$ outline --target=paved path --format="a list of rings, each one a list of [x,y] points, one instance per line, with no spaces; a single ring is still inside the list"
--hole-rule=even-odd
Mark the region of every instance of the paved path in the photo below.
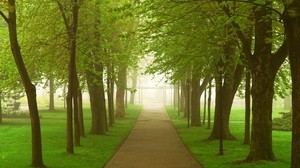
[[[188,151],[184,146],[177,135],[167,114],[161,107],[149,106],[144,106],[144,108],[137,123],[136,124],[132,132],[116,154],[113,157],[106,165],[105,168],[202,168],[199,164]]]

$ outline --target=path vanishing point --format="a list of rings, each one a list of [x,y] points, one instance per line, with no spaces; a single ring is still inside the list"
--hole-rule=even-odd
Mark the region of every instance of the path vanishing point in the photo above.
[[[131,133],[116,153],[106,165],[105,168],[201,168],[200,165],[182,143],[175,130],[165,110],[160,106],[153,104],[144,105],[144,106],[139,118],[134,128]]]

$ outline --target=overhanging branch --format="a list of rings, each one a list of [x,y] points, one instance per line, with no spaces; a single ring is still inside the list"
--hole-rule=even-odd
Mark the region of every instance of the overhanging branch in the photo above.
[[[5,14],[1,11],[0,10],[0,14],[4,20],[5,20],[8,24],[9,20]]]

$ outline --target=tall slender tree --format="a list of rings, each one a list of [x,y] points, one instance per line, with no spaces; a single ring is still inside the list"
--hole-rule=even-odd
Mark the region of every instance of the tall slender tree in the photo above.
[[[58,0],[57,1],[57,3],[61,13],[67,34],[69,46],[68,45],[69,53],[69,68],[68,81],[67,104],[67,135],[66,152],[71,154],[74,153],[73,128],[73,121],[74,117],[78,119],[78,115],[76,117],[74,114],[74,110],[78,110],[78,108],[74,108],[74,107],[78,107],[77,104],[78,103],[75,98],[78,89],[78,85],[77,83],[78,79],[76,65],[76,52],[77,38],[78,20],[79,10],[80,6],[79,6],[81,1],[79,0],[71,0],[66,3],[70,3],[67,5],[62,2]],[[70,13],[69,12],[68,10],[70,10],[71,15],[67,15]],[[75,126],[76,129],[80,127]],[[66,7],[70,5],[70,8]],[[78,124],[78,122],[75,123]],[[75,113],[78,114],[77,112]]]
[[[6,8],[8,11],[8,17],[0,10],[0,14],[7,23],[8,24],[10,44],[12,53],[14,59],[22,81],[27,97],[30,115],[31,121],[31,127],[32,149],[32,160],[31,167],[45,167],[43,162],[42,147],[41,132],[39,115],[36,97],[36,87],[32,83],[29,75],[25,65],[23,59],[20,46],[19,47],[17,28],[17,14],[16,16],[17,8],[14,0],[7,0],[7,4]]]

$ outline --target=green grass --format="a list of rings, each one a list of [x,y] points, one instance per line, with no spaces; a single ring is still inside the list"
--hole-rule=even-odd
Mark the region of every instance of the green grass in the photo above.
[[[269,168],[286,168],[290,167],[291,136],[291,132],[273,131],[273,149],[275,154],[277,158],[277,161],[273,162],[262,161],[253,163],[248,163],[238,164],[237,161],[241,161],[247,157],[249,150],[249,145],[243,145],[244,125],[240,123],[233,123],[230,125],[231,131],[238,140],[234,141],[224,141],[224,156],[218,156],[219,141],[206,141],[206,140],[210,134],[211,130],[206,129],[206,126],[198,127],[193,127],[187,128],[186,119],[178,116],[178,112],[174,111],[172,107],[167,107],[167,110],[175,128],[179,134],[184,143],[189,149],[193,154],[198,161],[202,164],[204,168]],[[243,117],[241,109],[234,109],[232,113],[231,119],[236,121],[241,120],[241,122]],[[275,111],[281,111],[281,108]]]
[[[110,127],[106,135],[92,135],[88,134],[91,123],[91,117],[89,109],[84,109],[85,127],[87,136],[81,139],[81,146],[75,148],[75,154],[69,155],[65,151],[66,132],[65,134],[66,126],[65,122],[66,117],[65,112],[62,110],[52,112],[44,111],[40,111],[43,145],[43,156],[45,165],[50,168],[101,168],[109,160],[118,148],[118,147],[129,134],[137,119],[141,110],[141,106],[130,106],[126,112],[126,119],[117,119],[114,127]],[[29,119],[4,119],[4,124],[0,126],[0,168],[18,168],[29,167],[31,160],[31,142],[30,123]]]

